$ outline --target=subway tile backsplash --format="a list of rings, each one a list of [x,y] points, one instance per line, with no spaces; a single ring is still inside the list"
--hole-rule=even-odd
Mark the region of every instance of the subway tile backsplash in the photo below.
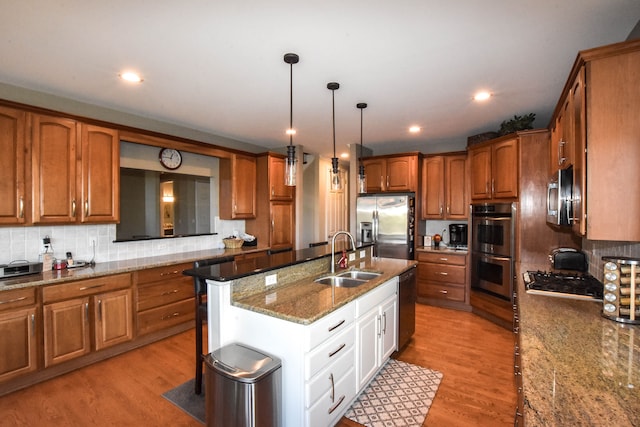
[[[51,239],[54,255],[58,258],[64,258],[67,252],[72,252],[74,259],[89,261],[93,256],[92,242],[96,241],[95,256],[95,262],[106,262],[147,257],[152,256],[203,250],[218,248],[223,246],[222,238],[231,235],[235,231],[244,232],[245,226],[244,221],[229,221],[216,218],[215,227],[217,234],[213,235],[161,239],[128,242],[122,242],[114,243],[116,232],[116,224],[12,227],[0,227],[0,242],[8,243],[4,250],[0,252],[0,264],[6,264],[13,261],[24,260],[33,262],[38,261],[43,247],[42,239],[48,235]]]
[[[602,259],[603,256],[640,258],[640,242],[601,241],[592,241],[583,239],[582,244],[582,249],[587,255],[589,263],[589,273],[595,277],[602,281],[603,277],[603,269],[604,263]]]

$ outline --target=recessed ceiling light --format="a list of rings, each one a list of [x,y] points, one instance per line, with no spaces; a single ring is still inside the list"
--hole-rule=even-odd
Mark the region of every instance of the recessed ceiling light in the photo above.
[[[473,99],[476,101],[484,101],[488,100],[491,96],[491,93],[484,91],[483,91],[476,93],[473,97]]]
[[[417,133],[421,131],[421,127],[417,126],[414,125],[409,128],[409,132],[412,133]]]
[[[124,72],[120,74],[119,73],[120,78],[128,82],[135,83],[140,83],[143,81],[142,77],[138,74],[134,72]]]

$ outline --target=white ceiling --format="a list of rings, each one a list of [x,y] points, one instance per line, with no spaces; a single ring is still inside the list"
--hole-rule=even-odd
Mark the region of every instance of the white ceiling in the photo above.
[[[466,136],[498,129],[501,122],[517,114],[537,113],[534,126],[545,128],[578,51],[625,40],[640,18],[640,0],[392,0],[233,0],[133,0],[0,0],[0,82],[162,121],[276,150],[289,143],[284,132],[289,123],[289,65],[282,60],[285,52],[299,53],[301,61],[293,67],[295,145],[303,145],[304,151],[332,158],[331,92],[325,85],[332,80],[342,85],[335,93],[337,151],[341,152],[360,140],[360,113],[355,103],[367,102],[369,106],[364,112],[364,144],[376,154],[409,151],[431,152],[466,146]],[[139,71],[145,80],[135,87],[118,80],[118,73],[126,69]],[[495,94],[489,102],[481,105],[470,100],[473,93],[482,88]],[[424,129],[419,135],[408,134],[408,126],[416,124]]]

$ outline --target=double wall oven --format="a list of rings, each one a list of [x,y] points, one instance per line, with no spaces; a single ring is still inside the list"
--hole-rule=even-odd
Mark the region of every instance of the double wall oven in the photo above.
[[[472,204],[472,229],[471,258],[472,266],[471,287],[489,292],[505,299],[511,300],[514,278],[515,224],[515,203],[499,203],[497,204]]]

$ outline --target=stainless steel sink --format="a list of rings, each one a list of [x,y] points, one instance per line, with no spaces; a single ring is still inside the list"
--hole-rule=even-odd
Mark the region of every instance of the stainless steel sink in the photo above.
[[[357,279],[348,277],[334,276],[327,276],[315,280],[316,283],[338,287],[350,288],[359,286],[367,282],[367,280]]]
[[[361,271],[355,270],[349,270],[351,271],[346,271],[338,274],[337,276],[342,277],[346,277],[354,279],[369,280],[376,278],[381,275],[381,273]]]

